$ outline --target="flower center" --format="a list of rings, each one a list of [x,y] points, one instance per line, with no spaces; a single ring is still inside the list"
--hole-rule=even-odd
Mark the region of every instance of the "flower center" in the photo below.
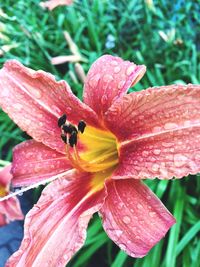
[[[0,197],[3,197],[7,195],[7,191],[5,187],[1,185],[0,186]]]
[[[66,115],[63,115],[58,121],[58,126],[61,127],[61,137],[63,141],[66,145],[66,153],[68,158],[73,166],[77,169],[81,171],[92,172],[108,171],[117,167],[118,161],[118,157],[117,142],[115,136],[110,132],[105,130],[101,130],[87,125],[82,119],[78,124],[78,126],[68,123],[66,119]]]

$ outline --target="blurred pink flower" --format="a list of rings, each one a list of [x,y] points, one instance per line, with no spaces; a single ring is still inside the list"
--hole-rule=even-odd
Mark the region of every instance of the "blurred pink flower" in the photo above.
[[[148,178],[171,179],[175,176],[180,178],[186,175],[200,172],[200,85],[174,85],[151,88],[138,92],[126,94],[127,90],[141,79],[146,70],[145,66],[138,66],[128,61],[124,61],[117,57],[106,55],[98,59],[92,66],[86,78],[83,97],[84,104],[73,95],[69,86],[65,81],[57,82],[52,75],[41,71],[36,72],[25,67],[17,61],[8,61],[0,72],[0,105],[17,124],[33,138],[15,147],[13,155],[12,173],[14,177],[13,186],[24,186],[39,182],[44,183],[46,178],[56,179],[46,186],[38,202],[26,216],[24,238],[20,248],[8,261],[7,266],[64,266],[82,246],[86,237],[86,228],[94,212],[98,211],[102,219],[104,228],[110,238],[123,250],[132,257],[143,257],[166,233],[175,222],[174,218],[153,193],[141,180]]]
[[[20,208],[20,205],[18,199],[15,197],[14,197],[7,200],[0,202],[0,226],[2,226],[14,220],[20,220],[24,217]],[[10,174],[11,166],[12,165],[10,165],[1,170],[0,173],[0,197],[3,197],[7,195],[8,193],[9,187],[10,181],[11,183],[12,175]]]
[[[58,6],[63,6],[67,5],[67,6],[72,4],[73,2],[73,0],[48,0],[50,1],[40,2],[40,5],[45,8],[49,8],[47,9],[52,10]]]

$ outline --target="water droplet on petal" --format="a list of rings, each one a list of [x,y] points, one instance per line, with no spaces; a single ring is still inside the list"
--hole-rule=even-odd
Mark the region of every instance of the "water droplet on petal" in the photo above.
[[[33,93],[36,98],[40,99],[42,96],[42,92],[40,90],[36,89],[34,89]]]
[[[60,108],[55,105],[52,105],[51,108],[53,111],[54,112],[58,114],[59,115],[62,113],[60,109]]]
[[[121,201],[118,205],[119,210],[120,209],[124,208],[124,205]]]
[[[142,157],[143,156],[145,157],[149,155],[149,152],[147,151],[143,151],[142,153]]]
[[[162,127],[156,126],[153,128],[153,132],[155,133],[160,132],[162,131]]]
[[[126,73],[128,76],[131,75],[134,70],[135,70],[135,66],[133,65],[132,65],[128,67],[126,71]]]
[[[123,231],[121,230],[115,230],[115,233],[117,237],[120,237],[123,233]]]
[[[29,91],[29,93],[33,95],[35,98],[40,99],[42,96],[42,91],[34,87],[33,87],[26,83],[23,83],[24,88]]]
[[[177,128],[178,125],[176,123],[168,122],[170,123],[166,123],[164,126],[164,127],[166,130],[170,130],[176,128]]]
[[[65,261],[66,259],[66,261],[69,260],[69,257],[66,253],[63,257]]]
[[[22,109],[23,107],[23,105],[19,103],[17,103],[13,105],[14,109],[16,109],[18,111]]]
[[[93,88],[95,88],[96,87],[98,83],[100,78],[100,74],[97,74],[95,75],[89,79],[89,85]]]
[[[144,207],[142,205],[138,203],[137,206],[138,209],[142,209]]]
[[[67,107],[66,109],[66,113],[69,114],[72,112],[72,108],[71,107]]]
[[[114,73],[119,73],[121,69],[119,66],[116,66],[114,69]]]
[[[4,87],[2,90],[1,95],[4,97],[8,97],[9,95],[9,91],[7,87]]]
[[[130,252],[130,256],[133,257],[137,258],[137,255],[136,254],[132,252],[131,254]]]
[[[191,121],[185,121],[184,124],[185,127],[187,127],[191,125]]]
[[[157,213],[152,211],[150,212],[149,213],[150,217],[154,217],[156,214]]]
[[[155,163],[155,164],[152,165],[152,170],[156,172],[157,171],[159,170],[159,165]]]
[[[103,105],[105,105],[106,104],[108,100],[106,95],[103,95],[101,99],[102,106]]]
[[[125,84],[125,80],[121,80],[123,81],[120,81],[118,85],[118,89],[122,89]]]
[[[122,219],[125,224],[129,224],[131,222],[131,218],[128,216],[124,216],[123,219]]]
[[[118,62],[115,60],[111,61],[110,64],[114,66],[118,65]]]
[[[185,156],[180,154],[176,154],[175,156],[174,154],[174,163],[176,167],[180,167],[186,164],[188,160],[189,159]]]
[[[113,76],[109,74],[105,74],[103,78],[103,81],[108,83],[113,80]]]
[[[154,149],[153,152],[155,155],[159,155],[161,152],[161,150],[159,149]]]
[[[200,153],[197,153],[195,156],[195,160],[200,161]]]
[[[119,244],[119,246],[122,250],[126,250],[126,245],[124,244]]]
[[[170,147],[174,145],[173,143],[166,142],[162,142],[162,146],[166,147]]]

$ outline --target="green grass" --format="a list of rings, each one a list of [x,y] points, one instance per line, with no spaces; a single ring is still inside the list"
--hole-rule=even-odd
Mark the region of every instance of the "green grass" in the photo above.
[[[200,42],[199,38],[200,30],[200,1],[172,1],[168,0],[154,1],[154,6],[149,6],[145,1],[127,0],[118,1],[110,0],[76,1],[71,7],[60,7],[51,12],[44,10],[38,5],[39,1],[35,0],[23,1],[5,0],[0,2],[0,6],[7,15],[1,18],[0,30],[8,39],[0,41],[1,46],[13,44],[18,46],[3,55],[0,59],[0,66],[8,59],[15,58],[33,69],[41,69],[51,72],[58,78],[67,80],[76,95],[81,98],[83,88],[81,83],[71,78],[70,71],[74,73],[74,64],[70,63],[55,67],[51,65],[50,58],[54,56],[71,54],[63,36],[64,29],[68,31],[78,46],[81,53],[89,62],[81,64],[87,73],[92,62],[101,55],[107,53],[120,56],[124,58],[147,66],[147,73],[140,83],[129,91],[137,91],[152,86],[176,83],[200,83]],[[147,182],[152,189],[162,200],[167,207],[176,217],[177,223],[170,231],[168,235],[149,252],[148,256],[142,259],[133,259],[118,249],[107,237],[103,230],[99,219],[96,215],[90,224],[87,241],[83,249],[73,259],[69,266],[82,267],[96,266],[127,267],[131,266],[138,267],[198,267],[200,255],[200,225],[199,221],[200,207],[199,193],[200,189],[200,180],[197,174],[181,180],[165,181],[156,180]],[[28,137],[0,110],[0,159],[10,162],[12,155],[12,148],[18,143],[26,139]],[[113,48],[109,48],[108,35],[114,36]],[[162,40],[163,32],[168,37],[166,41]],[[0,161],[2,167],[4,162]]]

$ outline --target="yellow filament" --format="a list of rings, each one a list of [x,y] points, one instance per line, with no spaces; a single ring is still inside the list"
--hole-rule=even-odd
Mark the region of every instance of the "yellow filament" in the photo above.
[[[77,151],[76,147],[74,145],[73,149],[74,153],[72,157],[72,155],[70,155],[68,144],[67,146],[67,153],[70,160],[73,166],[81,171],[94,172],[96,172],[101,171],[116,165],[118,163],[117,152],[115,151],[109,152],[111,153],[103,154],[102,156],[98,157],[93,160],[89,161],[87,161],[81,158]],[[109,159],[108,161],[104,161],[107,159]],[[110,157],[113,156],[115,157]]]

